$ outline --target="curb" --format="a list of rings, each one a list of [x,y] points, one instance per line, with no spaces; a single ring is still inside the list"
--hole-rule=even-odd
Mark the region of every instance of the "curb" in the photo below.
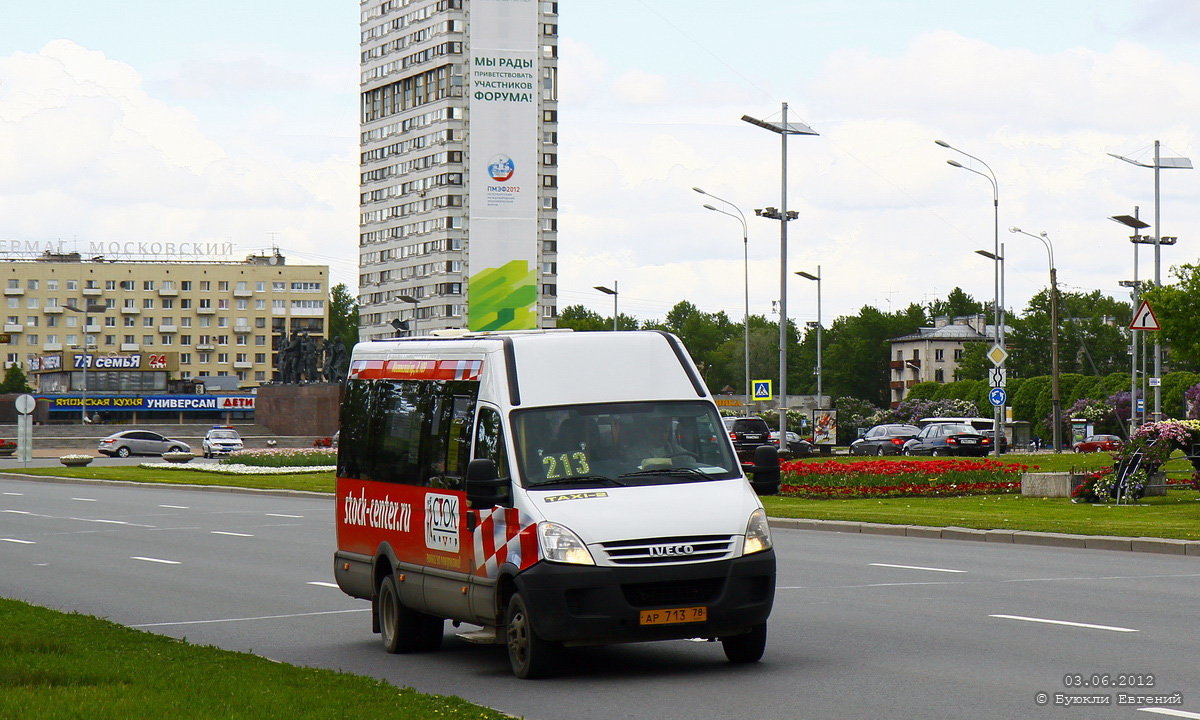
[[[91,484],[115,487],[154,488],[158,489],[173,488],[203,491],[311,498],[324,498],[335,500],[334,494],[314,491],[261,488],[250,488],[214,485],[200,485],[181,483],[160,483],[124,481],[89,478],[74,478],[57,476],[29,475],[13,472],[0,472],[0,477],[23,480],[60,483],[65,484]]]
[[[1152,553],[1200,557],[1200,541],[1145,537],[1094,536],[1061,533],[1008,530],[990,530],[955,527],[937,527],[910,525],[893,525],[865,522],[783,518],[768,517],[769,526],[773,529],[811,530],[980,542],[997,542],[1024,545]]]

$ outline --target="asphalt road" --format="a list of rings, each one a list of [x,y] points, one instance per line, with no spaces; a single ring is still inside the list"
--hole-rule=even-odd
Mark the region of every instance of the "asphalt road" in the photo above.
[[[147,630],[294,663],[372,675],[426,692],[457,695],[531,720],[641,718],[1143,718],[1166,715],[1118,703],[1120,694],[1174,696],[1180,703],[1152,702],[1150,706],[1200,719],[1200,680],[1195,665],[1200,638],[1196,614],[1200,575],[1198,558],[780,529],[774,535],[781,566],[767,654],[759,665],[728,665],[718,644],[684,641],[572,650],[564,656],[560,677],[527,683],[511,677],[503,649],[448,638],[441,653],[413,656],[387,656],[370,630],[368,603],[346,597],[332,584],[333,504],[326,498],[25,481],[0,477],[0,595],[96,615]],[[1065,708],[1055,696],[1098,696],[1111,705]],[[1142,681],[1141,688],[1076,687],[1078,681]]]

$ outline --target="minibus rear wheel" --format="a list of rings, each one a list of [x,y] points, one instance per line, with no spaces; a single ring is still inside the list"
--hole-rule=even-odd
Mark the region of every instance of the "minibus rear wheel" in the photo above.
[[[376,605],[378,613],[378,622],[385,650],[391,654],[438,650],[442,644],[444,625],[444,619],[418,612],[403,605],[394,576],[389,574],[385,576],[381,584]]]
[[[511,598],[508,606],[506,628],[508,654],[514,674],[520,679],[535,679],[549,675],[557,653],[557,645],[538,636],[534,630],[527,605],[520,594],[516,593]]]

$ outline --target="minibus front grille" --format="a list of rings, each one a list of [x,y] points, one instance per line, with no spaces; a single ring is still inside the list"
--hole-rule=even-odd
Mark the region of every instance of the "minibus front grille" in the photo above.
[[[638,566],[706,562],[725,559],[732,557],[735,545],[735,536],[721,535],[707,535],[705,536],[673,537],[610,542],[601,544],[610,564],[620,566]]]

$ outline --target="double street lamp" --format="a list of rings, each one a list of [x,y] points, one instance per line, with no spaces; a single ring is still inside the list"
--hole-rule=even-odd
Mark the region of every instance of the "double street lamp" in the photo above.
[[[1141,234],[1141,231],[1151,226],[1139,218],[1139,208],[1135,205],[1133,216],[1123,215],[1111,216],[1110,219],[1134,230],[1134,234],[1129,237],[1134,249],[1133,260],[1133,281],[1119,281],[1119,286],[1132,288],[1131,303],[1132,313],[1136,314],[1139,308],[1139,295],[1142,283],[1139,279],[1139,244],[1154,244],[1152,238]],[[1131,401],[1129,436],[1139,424],[1138,419],[1138,407],[1139,384],[1138,372],[1139,358],[1142,354],[1138,342],[1140,338],[1144,347],[1144,337],[1139,337],[1139,330],[1130,328],[1131,348]],[[1173,244],[1176,238],[1164,238],[1163,244]],[[1145,406],[1141,412],[1143,424],[1145,420]],[[1143,361],[1143,374],[1146,366]]]
[[[1060,388],[1058,332],[1058,291],[1056,279],[1056,268],[1054,259],[1053,246],[1046,232],[1042,232],[1037,236],[1012,226],[1010,232],[1026,235],[1042,241],[1047,250],[1048,254],[1051,289],[1050,305],[1052,382],[1052,445],[1055,453],[1061,452],[1061,430],[1062,418]]]
[[[789,123],[787,119],[787,103],[783,102],[780,122],[770,122],[743,115],[741,120],[781,135],[781,197],[779,209],[771,208],[756,211],[757,216],[780,220],[780,249],[781,257],[780,280],[779,363],[780,382],[779,387],[780,400],[779,409],[781,447],[786,447],[787,429],[787,311],[786,307],[787,287],[787,222],[797,217],[796,212],[787,210],[787,139],[789,135],[819,135],[812,128],[803,123]]]
[[[749,327],[748,270],[748,229],[744,214],[737,206],[730,202],[707,192],[698,187],[693,187],[693,191],[712,198],[736,210],[736,215],[706,203],[703,208],[729,216],[739,221],[743,230],[744,260],[745,313],[744,318],[744,362],[746,405],[750,406],[752,395],[750,376]]]
[[[994,337],[996,346],[1002,350],[1005,344],[1002,272],[1002,250],[999,241],[998,202],[998,184],[995,174],[986,162],[941,140],[934,140],[938,146],[952,150],[979,163],[988,171],[985,173],[966,166],[952,159],[945,161],[952,166],[963,169],[983,177],[989,181],[993,190],[994,224],[994,248],[992,253],[977,252],[993,259],[995,280]],[[1002,415],[1002,406],[996,405],[994,409],[994,419],[995,433],[994,452],[999,458],[999,433],[1003,432]],[[997,363],[997,367],[1003,368],[1003,362]]]
[[[1155,204],[1154,237],[1153,236],[1155,274],[1154,279],[1155,287],[1161,287],[1160,264],[1160,246],[1168,243],[1161,233],[1160,212],[1160,169],[1193,169],[1192,161],[1186,157],[1172,158],[1162,158],[1160,152],[1160,143],[1157,139],[1154,143],[1154,163],[1150,165],[1112,153],[1107,153],[1112,157],[1137,166],[1154,168],[1154,200]],[[1162,355],[1159,334],[1155,334],[1154,347],[1154,376],[1156,380],[1162,378]],[[1156,421],[1161,419],[1161,386],[1157,384],[1154,387],[1154,417]]]

